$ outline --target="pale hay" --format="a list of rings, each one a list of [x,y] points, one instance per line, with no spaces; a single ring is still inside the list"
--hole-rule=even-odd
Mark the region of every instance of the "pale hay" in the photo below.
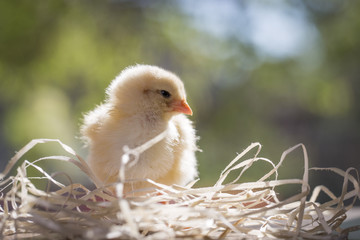
[[[139,197],[124,197],[122,192],[125,173],[120,171],[119,176],[121,180],[115,187],[118,197],[113,197],[92,173],[84,160],[72,149],[58,140],[38,139],[30,142],[13,157],[1,175],[0,218],[0,238],[9,239],[22,239],[34,237],[40,239],[171,239],[181,238],[276,239],[282,238],[337,239],[345,238],[350,231],[360,230],[360,225],[341,230],[340,226],[346,217],[346,213],[360,196],[358,171],[352,168],[345,171],[334,168],[315,168],[309,169],[307,152],[303,144],[296,145],[284,152],[276,165],[267,158],[258,157],[262,146],[258,143],[253,143],[241,153],[224,169],[216,183],[210,187],[194,188],[195,181],[184,187],[163,185],[148,179],[141,179],[154,184],[154,189],[138,190],[135,195],[143,194]],[[75,165],[89,177],[96,187],[92,191],[80,184],[70,182],[71,178],[64,173],[68,183],[61,183],[54,179],[56,175],[48,174],[35,163],[48,160],[64,161]],[[10,171],[23,155],[38,143],[56,142],[73,157],[59,156],[44,157],[32,162],[25,160],[16,170],[15,176],[8,176]],[[325,186],[316,186],[310,195],[310,187],[308,183],[309,171],[330,171],[343,177],[344,181],[341,196],[336,196]],[[278,179],[278,170],[288,154],[299,148],[303,151],[304,173],[302,179]],[[271,165],[272,169],[256,182],[239,182],[244,172],[256,161]],[[163,138],[161,134],[144,145],[134,149],[127,148],[122,160],[123,164],[133,164],[141,153]],[[50,182],[60,190],[53,191],[39,189],[31,182],[32,178],[26,172],[30,167],[36,169],[43,176],[39,178]],[[301,185],[301,192],[281,201],[277,197],[275,188],[284,185]],[[316,202],[320,192],[325,193],[331,200],[322,204]],[[225,184],[231,172],[239,172],[235,179]],[[242,160],[252,150],[256,150],[255,156]],[[352,200],[349,205],[345,205],[344,200]]]

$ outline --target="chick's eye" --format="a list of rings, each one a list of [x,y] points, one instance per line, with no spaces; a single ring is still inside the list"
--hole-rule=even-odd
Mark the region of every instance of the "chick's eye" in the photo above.
[[[160,94],[165,98],[170,98],[171,96],[171,95],[168,91],[164,90],[160,90]]]

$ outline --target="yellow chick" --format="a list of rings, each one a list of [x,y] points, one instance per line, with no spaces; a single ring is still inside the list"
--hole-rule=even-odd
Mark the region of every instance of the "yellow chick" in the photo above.
[[[89,146],[88,164],[98,178],[105,184],[117,182],[125,145],[132,149],[141,145],[167,130],[163,139],[141,154],[137,162],[133,165],[125,165],[125,179],[141,179],[148,178],[167,185],[177,184],[184,185],[193,180],[197,175],[197,166],[195,154],[197,148],[195,131],[190,120],[183,114],[192,115],[192,111],[186,101],[186,95],[183,83],[175,74],[155,66],[143,65],[137,65],[126,68],[111,83],[106,91],[107,97],[104,103],[100,105],[85,115],[81,132]],[[124,193],[150,186],[145,182],[125,182]]]

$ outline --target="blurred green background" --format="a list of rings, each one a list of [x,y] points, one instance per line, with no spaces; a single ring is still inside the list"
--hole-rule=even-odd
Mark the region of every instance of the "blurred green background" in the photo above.
[[[240,152],[253,142],[259,142],[264,146],[260,155],[277,162],[284,150],[300,142],[306,145],[310,158],[310,166],[347,168],[352,166],[360,170],[360,80],[360,1],[331,0],[255,1],[220,1],[145,1],[36,1],[21,0],[17,1],[0,1],[0,157],[2,170],[15,152],[33,138],[56,138],[71,146],[82,156],[87,156],[79,138],[79,127],[82,114],[93,108],[104,99],[104,90],[113,78],[125,67],[138,63],[157,65],[174,72],[182,78],[187,88],[189,102],[195,113],[192,117],[200,137],[199,146],[204,151],[198,154],[200,177],[199,186],[214,184],[222,169]],[[302,177],[303,167],[301,152],[297,151],[288,158],[280,172],[280,178]],[[342,179],[330,174],[324,175],[315,173],[311,175],[312,186],[325,183],[336,192],[340,191]],[[35,148],[27,158],[33,159],[48,155],[61,154],[62,150],[50,144]],[[47,167],[52,171],[66,171],[76,180],[80,179],[79,171],[71,165],[50,163]],[[240,181],[255,181],[266,172],[267,165],[262,163],[256,165]]]

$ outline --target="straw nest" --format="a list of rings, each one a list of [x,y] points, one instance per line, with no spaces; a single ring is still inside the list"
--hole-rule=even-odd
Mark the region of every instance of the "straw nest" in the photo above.
[[[122,193],[124,173],[120,172],[120,181],[114,185],[117,196],[110,194],[106,187],[101,185],[91,172],[84,160],[72,149],[58,140],[38,139],[30,142],[13,157],[0,177],[1,198],[0,203],[0,239],[23,239],[27,238],[44,239],[201,239],[216,239],[220,238],[235,239],[276,239],[283,238],[324,239],[345,239],[350,231],[360,230],[360,226],[343,229],[340,226],[346,217],[346,213],[360,197],[358,171],[352,168],[345,171],[333,168],[321,169],[308,167],[308,157],[304,145],[300,144],[285,151],[277,164],[258,156],[262,146],[258,143],[253,143],[226,166],[214,186],[199,188],[193,187],[194,182],[185,187],[161,185],[149,179],[141,179],[153,183],[154,189],[144,189],[136,193],[137,197],[125,197]],[[67,184],[57,181],[55,176],[48,173],[38,166],[39,161],[65,161],[75,165],[89,177],[96,187],[92,190],[69,180]],[[341,196],[335,196],[326,186],[316,186],[311,193],[308,180],[310,171],[328,170],[342,176],[344,180]],[[49,156],[32,161],[24,160],[12,175],[8,176],[10,172],[25,153],[38,143],[56,142],[72,157],[62,156]],[[278,169],[289,154],[297,148],[302,149],[304,162],[304,173],[302,179],[278,179]],[[269,165],[273,168],[256,182],[240,182],[240,177],[257,161]],[[283,185],[299,185],[301,192],[281,201],[277,197],[275,189]],[[36,177],[52,184],[56,189],[52,191],[37,188],[32,182],[33,178],[27,174],[30,167],[36,169],[43,177]],[[155,139],[136,149],[128,149],[122,160],[125,165],[135,161],[138,155],[160,139]],[[329,196],[330,201],[320,204],[316,200],[321,192]],[[230,172],[238,174],[235,180],[228,182]]]

